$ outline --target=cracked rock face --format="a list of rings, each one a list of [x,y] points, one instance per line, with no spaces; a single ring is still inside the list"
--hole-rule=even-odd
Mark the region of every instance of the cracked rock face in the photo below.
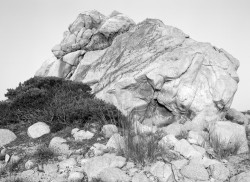
[[[148,125],[164,126],[184,118],[194,120],[194,123],[205,123],[219,117],[225,109],[229,108],[233,100],[239,80],[236,72],[239,66],[238,60],[233,57],[223,49],[219,49],[208,43],[202,43],[194,40],[177,28],[165,25],[160,20],[152,19],[147,19],[140,23],[136,24],[129,18],[121,13],[115,12],[107,17],[96,11],[90,11],[79,15],[75,21],[69,26],[69,30],[65,33],[63,41],[59,44],[53,47],[52,51],[55,57],[46,61],[36,74],[38,76],[56,76],[65,78],[90,84],[97,97],[115,105],[126,115],[132,113],[134,118],[143,120]]]

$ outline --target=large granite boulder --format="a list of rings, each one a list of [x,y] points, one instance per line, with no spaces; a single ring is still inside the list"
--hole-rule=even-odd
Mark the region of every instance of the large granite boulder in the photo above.
[[[114,11],[110,16],[106,17],[97,11],[90,11],[79,15],[76,21],[71,24],[68,31],[64,35],[63,41],[52,49],[55,56],[51,61],[47,61],[36,74],[38,76],[56,76],[65,78],[90,84],[97,97],[115,105],[126,115],[131,114],[137,121],[144,122],[148,125],[165,126],[178,120],[191,119],[196,124],[202,127],[211,121],[221,118],[224,111],[229,108],[233,100],[239,80],[238,76],[236,72],[239,66],[238,60],[222,49],[217,48],[208,43],[202,43],[194,40],[180,30],[172,26],[164,25],[162,21],[154,19],[147,19],[135,25],[134,21],[122,14]],[[76,55],[79,55],[79,59],[76,59]]]

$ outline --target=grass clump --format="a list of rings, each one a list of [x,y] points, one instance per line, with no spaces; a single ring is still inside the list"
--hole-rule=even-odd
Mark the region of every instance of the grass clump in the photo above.
[[[177,136],[176,134],[176,139],[180,140],[183,139],[187,139],[188,137],[188,131],[186,130],[181,130],[181,131]]]
[[[43,164],[48,163],[48,161],[55,159],[57,156],[55,152],[51,149],[48,147],[44,145],[41,145],[41,147],[40,145],[32,156],[33,159],[38,163]]]
[[[230,156],[235,155],[237,154],[242,145],[241,141],[240,139],[236,137],[237,138],[232,138],[229,140],[223,139],[220,135],[214,134],[210,136],[209,139],[208,143],[210,147],[212,147],[213,150],[216,158],[221,159],[219,160],[224,159]]]
[[[158,144],[159,140],[162,138],[161,134],[157,133],[151,133],[139,134],[133,129],[132,122],[128,121],[123,122],[123,126],[122,127],[123,131],[122,132],[124,140],[125,146],[122,150],[123,153],[126,158],[133,161],[138,164],[143,165],[154,162],[158,159],[157,158],[164,154],[164,150],[162,146]]]

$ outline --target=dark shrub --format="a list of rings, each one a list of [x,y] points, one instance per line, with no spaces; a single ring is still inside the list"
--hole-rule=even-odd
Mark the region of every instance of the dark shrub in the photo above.
[[[22,122],[30,124],[40,121],[45,122],[51,125],[53,132],[56,132],[62,129],[67,125],[75,123],[83,125],[87,122],[99,122],[102,124],[109,123],[118,124],[118,120],[123,117],[120,111],[117,110],[115,106],[108,104],[101,100],[94,98],[94,94],[91,94],[91,89],[88,85],[59,78],[53,77],[34,77],[21,84],[15,89],[9,89],[5,96],[8,98],[8,102],[0,103],[0,109],[3,108],[0,112],[0,125],[6,125],[11,122],[21,123]]]

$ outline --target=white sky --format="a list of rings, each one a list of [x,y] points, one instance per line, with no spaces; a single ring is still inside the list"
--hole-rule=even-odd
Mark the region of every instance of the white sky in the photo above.
[[[241,65],[238,71],[240,81],[238,89],[232,106],[239,110],[245,110],[250,109],[250,47],[250,0],[149,0],[85,0],[0,0],[0,63],[1,67],[0,76],[0,100],[4,99],[4,94],[7,88],[15,88],[19,82],[23,82],[33,76],[36,71],[41,65],[43,61],[52,55],[50,51],[53,46],[61,41],[63,32],[67,29],[68,25],[74,21],[78,14],[84,11],[95,9],[106,15],[110,14],[114,9],[126,14],[137,23],[147,18],[156,18],[161,20],[166,24],[174,26],[179,28],[196,40],[203,42],[209,42],[219,48],[223,48],[235,57],[240,60]]]

